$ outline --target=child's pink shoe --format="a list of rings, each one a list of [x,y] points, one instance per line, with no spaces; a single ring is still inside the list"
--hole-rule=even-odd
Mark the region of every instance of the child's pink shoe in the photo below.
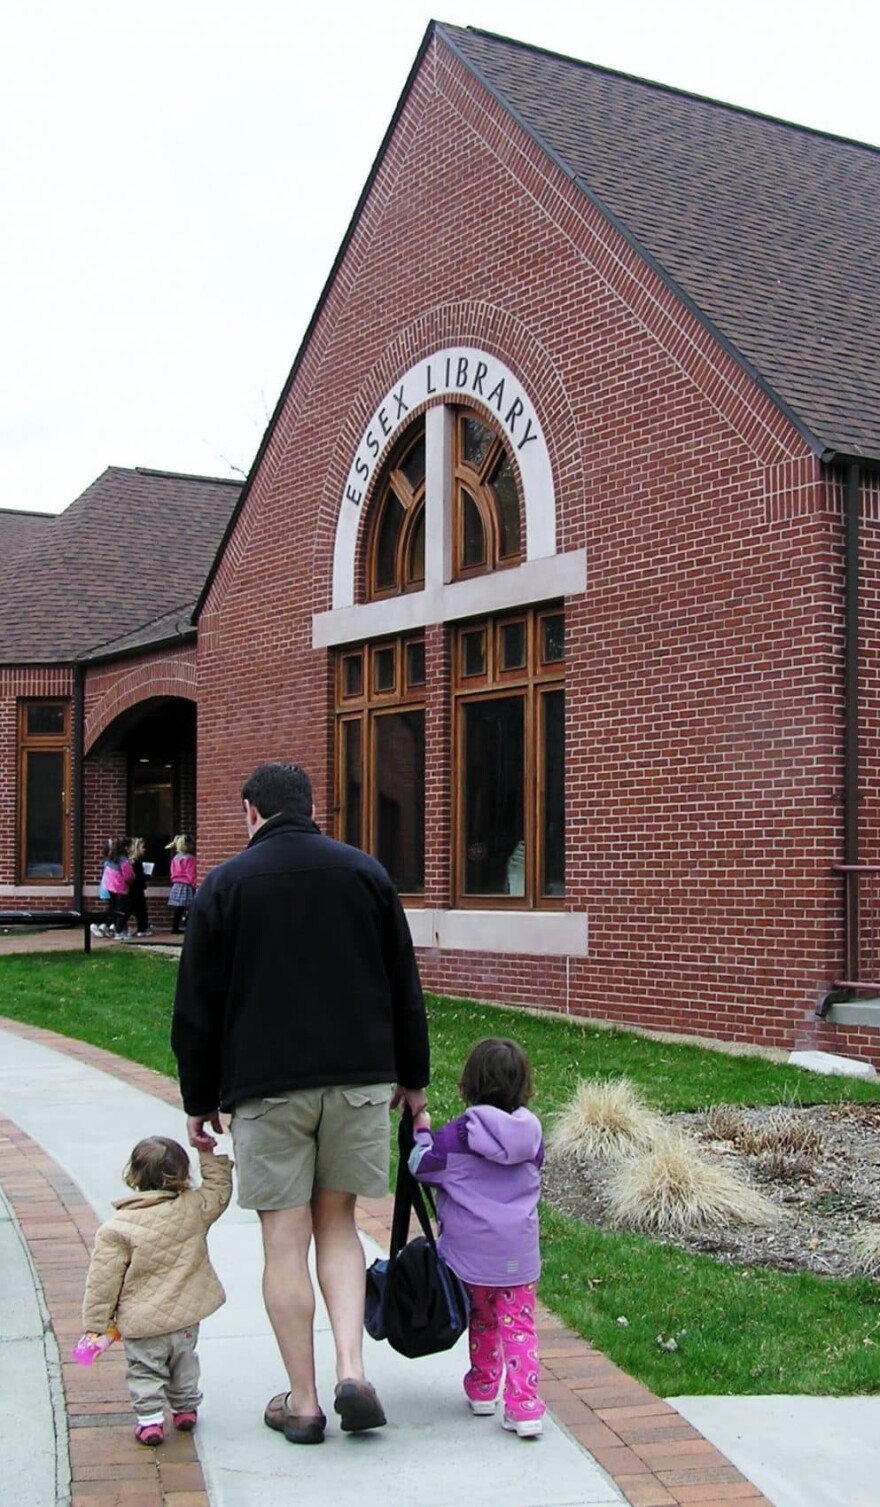
[[[196,1425],[197,1421],[197,1410],[193,1409],[173,1413],[173,1425],[176,1430],[187,1432],[192,1431]]]
[[[136,1426],[135,1435],[139,1443],[146,1446],[158,1446],[164,1442],[164,1426],[160,1423],[150,1423]]]

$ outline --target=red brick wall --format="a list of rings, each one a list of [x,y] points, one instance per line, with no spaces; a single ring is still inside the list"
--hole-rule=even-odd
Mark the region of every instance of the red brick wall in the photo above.
[[[241,846],[244,835],[236,798],[242,779],[262,758],[296,758],[311,770],[322,824],[328,824],[332,785],[330,656],[311,650],[311,614],[327,610],[338,503],[355,447],[375,404],[409,365],[446,344],[473,345],[499,356],[527,387],[547,435],[557,495],[559,550],[587,549],[588,591],[567,603],[567,904],[589,914],[590,955],[571,959],[424,953],[424,980],[437,989],[698,1033],[789,1045],[815,1035],[814,1004],[841,968],[839,884],[829,867],[841,855],[842,583],[840,511],[815,459],[782,414],[504,113],[436,43],[421,70],[301,363],[199,624],[199,831],[202,869]],[[446,650],[443,630],[428,632],[427,905],[448,905],[450,775]],[[872,759],[867,783],[872,843],[876,838],[877,770]]]

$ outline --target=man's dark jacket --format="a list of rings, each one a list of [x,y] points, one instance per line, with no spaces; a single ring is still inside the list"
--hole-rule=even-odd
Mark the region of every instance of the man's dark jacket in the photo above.
[[[256,833],[245,850],[212,870],[199,888],[187,922],[175,998],[172,1037],[186,1113],[201,1116],[244,1100],[315,1086],[396,1082],[408,1088],[424,1088],[430,1076],[425,1007],[410,934],[396,890],[382,865],[359,850],[321,835],[311,820],[282,814],[270,818]]]

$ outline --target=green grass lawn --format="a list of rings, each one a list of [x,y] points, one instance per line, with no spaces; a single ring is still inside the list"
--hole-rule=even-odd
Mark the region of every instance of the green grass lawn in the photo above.
[[[880,1391],[880,1284],[866,1279],[837,1280],[728,1265],[635,1235],[609,1234],[543,1207],[543,1300],[579,1333],[662,1397],[687,1393],[798,1393],[853,1395]],[[754,1057],[738,1057],[692,1045],[660,1042],[630,1033],[449,998],[429,997],[433,1067],[431,1107],[435,1125],[460,1110],[456,1080],[469,1047],[483,1035],[514,1035],[530,1056],[537,1090],[532,1107],[545,1121],[567,1101],[579,1077],[627,1075],[662,1111],[691,1110],[719,1102],[748,1105],[880,1098],[880,1087],[858,1080],[810,1075]],[[0,1014],[86,1040],[173,1076],[175,1066],[168,1042],[175,962],[139,950],[118,948],[79,954],[15,956],[0,959]],[[657,1338],[674,1338],[677,1349],[665,1350]]]

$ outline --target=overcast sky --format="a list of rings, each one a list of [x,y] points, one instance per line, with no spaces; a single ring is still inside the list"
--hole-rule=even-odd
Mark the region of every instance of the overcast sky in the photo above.
[[[862,141],[880,144],[876,5],[865,0],[762,0],[539,0],[444,0],[435,8],[406,0],[381,5],[343,0],[155,0],[147,7],[116,0],[23,0],[7,7],[2,28],[0,205],[5,220],[0,245],[0,506],[60,511],[110,464],[223,475],[246,473],[290,367],[430,18],[478,28]]]

